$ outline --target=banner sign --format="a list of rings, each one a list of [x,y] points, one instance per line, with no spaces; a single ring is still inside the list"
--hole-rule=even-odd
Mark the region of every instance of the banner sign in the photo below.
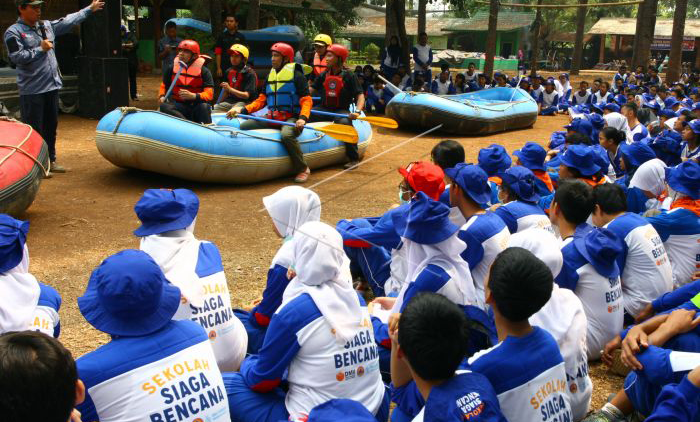
[[[671,36],[655,36],[652,43],[651,48],[653,50],[670,50],[671,46]],[[694,51],[695,47],[695,37],[684,37],[682,44],[682,51]]]

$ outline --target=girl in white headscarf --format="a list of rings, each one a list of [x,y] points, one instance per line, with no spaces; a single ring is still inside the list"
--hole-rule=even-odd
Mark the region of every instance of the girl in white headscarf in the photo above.
[[[58,313],[61,303],[61,297],[55,289],[38,281],[29,271],[29,263],[28,248],[25,242],[29,223],[17,220],[7,215],[0,215],[0,272],[0,333],[29,330],[38,331],[53,337],[58,337],[60,332],[60,321]]]
[[[244,311],[235,310],[236,315],[244,324],[248,333],[248,353],[257,353],[265,336],[265,331],[273,315],[282,302],[283,293],[289,282],[287,274],[291,267],[293,255],[293,249],[290,242],[299,227],[308,222],[320,221],[321,205],[319,196],[311,190],[298,186],[289,186],[281,189],[269,196],[263,197],[263,203],[272,221],[275,234],[283,239],[282,245],[274,257],[267,274],[266,286],[261,299],[257,300]]]
[[[587,330],[587,319],[581,302],[574,292],[568,289],[563,289],[553,282],[553,289],[551,298],[542,308],[529,319],[530,324],[539,326],[549,332],[556,340],[564,359],[569,387],[567,391],[569,395],[573,414],[573,420],[578,421],[584,418],[589,409],[592,393],[592,383],[588,375],[587,350],[586,342]],[[537,228],[531,228],[510,236],[508,247],[520,247],[530,251],[549,267],[554,277],[558,275],[563,265],[563,257],[561,251],[561,242],[552,234],[545,230]]]
[[[639,203],[638,209],[629,209],[630,212],[635,212],[639,213],[648,210],[667,208],[669,204],[664,202],[663,194],[666,189],[665,176],[666,164],[661,160],[657,158],[644,163],[637,168],[629,183],[629,188],[626,193],[628,198],[628,205],[632,203]]]
[[[603,117],[606,123],[606,126],[615,128],[626,133],[630,131],[629,125],[626,117],[619,113],[614,111],[603,115]]]

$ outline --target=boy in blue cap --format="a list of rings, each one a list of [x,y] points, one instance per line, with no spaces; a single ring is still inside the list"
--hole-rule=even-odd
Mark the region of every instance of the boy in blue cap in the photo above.
[[[105,420],[140,421],[146,418],[151,421],[165,421],[180,417],[223,422],[229,422],[228,403],[221,373],[216,363],[216,358],[206,332],[195,321],[172,321],[180,303],[181,291],[169,282],[155,261],[143,251],[125,250],[109,257],[92,273],[85,294],[78,299],[78,306],[85,319],[98,330],[111,336],[110,342],[79,358],[76,362],[80,378],[85,385],[87,393],[84,402],[77,407],[85,421]]]
[[[547,80],[544,84],[544,90],[538,94],[540,95],[536,100],[540,109],[538,114],[551,116],[556,114],[558,110],[559,99],[560,97],[558,93],[555,88],[554,82],[551,80]]]
[[[175,320],[188,319],[196,322],[206,330],[214,350],[219,368],[223,371],[237,371],[246,353],[248,340],[246,331],[241,321],[234,317],[230,302],[230,295],[219,250],[213,243],[199,240],[194,236],[194,226],[199,207],[199,199],[195,193],[187,189],[147,189],[135,206],[135,211],[142,225],[133,232],[140,237],[140,249],[150,255],[163,271],[168,281],[173,285],[179,288],[182,296],[178,309],[174,316]]]
[[[681,152],[681,160],[686,161],[692,159],[696,161],[700,158],[700,120],[697,119],[691,120],[682,132],[682,136],[685,143]]]
[[[659,234],[669,255],[673,270],[674,286],[677,288],[690,282],[700,262],[700,164],[691,160],[683,163],[676,167],[666,169],[666,182],[668,186],[669,196],[672,200],[669,211],[647,219]]]
[[[53,337],[58,337],[60,333],[60,320],[58,312],[61,305],[61,296],[55,289],[38,281],[29,271],[29,257],[26,239],[29,228],[29,222],[17,220],[7,214],[0,214],[0,333],[14,331],[23,331],[27,330],[38,331]]]
[[[551,297],[553,282],[552,273],[545,263],[523,248],[511,247],[500,253],[491,267],[485,291],[486,301],[493,311],[500,343],[492,348],[478,353],[469,359],[470,369],[486,376],[496,391],[503,414],[509,422],[530,422],[543,419],[549,421],[572,421],[572,416],[564,361],[554,338],[545,330],[530,324],[528,319],[543,307]]]
[[[414,298],[405,308],[392,331],[392,397],[397,406],[392,415],[392,422],[414,421],[419,422],[444,421],[461,422],[465,420],[484,422],[505,422],[495,391],[484,375],[469,371],[457,370],[467,352],[469,340],[469,322],[460,308],[443,296],[433,293],[422,293]]]
[[[559,286],[574,291],[581,300],[588,320],[588,329],[587,342],[589,359],[598,359],[605,344],[616,336],[623,327],[623,301],[617,260],[622,251],[621,240],[611,230],[594,228],[586,223],[595,206],[591,187],[578,180],[567,181],[561,183],[556,192],[550,213],[551,222],[557,226],[563,239],[562,250],[564,265],[560,273],[555,280]]]
[[[551,179],[545,168],[546,150],[541,146],[534,142],[528,142],[519,150],[512,151],[516,158],[515,165],[524,167],[532,171],[535,176],[535,187],[538,194],[542,196],[551,194],[554,190],[553,184]]]
[[[502,183],[499,192],[499,199],[502,205],[495,209],[495,213],[502,219],[512,234],[532,228],[539,228],[555,233],[545,212],[537,204],[540,198],[535,187],[535,176],[530,170],[521,166],[516,166],[508,169],[502,174]]]
[[[483,304],[485,282],[490,267],[498,254],[504,250],[507,244],[510,234],[504,222],[495,213],[484,211],[490,196],[490,189],[487,176],[483,169],[476,165],[461,163],[451,169],[446,169],[446,175],[451,179],[450,200],[451,205],[458,208],[466,222],[460,229],[458,236],[467,245],[461,256],[468,263],[476,290],[477,299]]]
[[[497,144],[493,144],[488,147],[480,150],[478,156],[478,165],[485,171],[489,178],[488,180],[491,191],[491,197],[488,206],[499,203],[498,196],[498,190],[501,183],[501,178],[498,176],[512,165],[512,160],[503,146]]]

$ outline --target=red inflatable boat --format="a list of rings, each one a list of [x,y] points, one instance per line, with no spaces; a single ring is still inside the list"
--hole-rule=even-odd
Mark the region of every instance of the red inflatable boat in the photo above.
[[[18,122],[0,121],[0,212],[19,217],[33,202],[45,173],[49,168],[48,149],[41,136],[28,125]]]

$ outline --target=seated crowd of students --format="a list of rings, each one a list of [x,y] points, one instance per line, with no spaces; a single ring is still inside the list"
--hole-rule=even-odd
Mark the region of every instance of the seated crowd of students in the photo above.
[[[334,227],[322,222],[321,197],[309,189],[289,185],[262,199],[280,243],[268,271],[261,298],[243,309],[234,309],[218,247],[194,236],[200,198],[188,189],[148,189],[136,204],[138,249],[124,250],[106,258],[92,273],[77,306],[88,324],[110,336],[109,342],[75,360],[59,342],[61,297],[55,289],[38,281],[29,271],[29,223],[0,214],[0,406],[7,421],[191,421],[279,422],[284,421],[499,421],[620,421],[637,412],[656,422],[699,420],[700,385],[700,280],[700,167],[695,154],[700,122],[688,118],[649,137],[630,136],[616,119],[583,114],[552,136],[548,150],[532,141],[511,152],[497,144],[481,149],[471,165],[462,146],[453,140],[440,141],[432,150],[432,161],[417,161],[400,170],[399,203],[381,215],[340,220]],[[613,366],[620,361],[633,370],[610,403],[591,413],[592,384],[587,363],[598,358]]]

